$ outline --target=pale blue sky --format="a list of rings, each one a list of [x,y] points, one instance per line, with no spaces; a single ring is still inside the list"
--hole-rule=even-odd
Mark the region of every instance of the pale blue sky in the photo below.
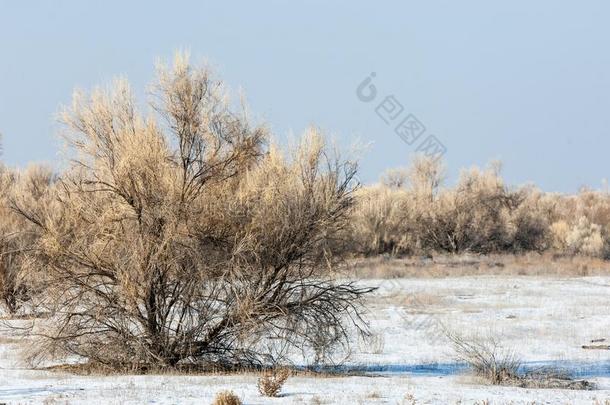
[[[68,103],[74,86],[86,88],[109,82],[116,75],[126,75],[141,95],[152,76],[155,59],[170,57],[176,48],[189,48],[195,60],[207,58],[232,88],[243,87],[253,112],[267,121],[280,139],[315,122],[348,146],[356,140],[373,143],[361,161],[361,178],[366,182],[374,181],[385,168],[406,164],[415,147],[407,145],[373,113],[374,106],[357,100],[354,89],[371,71],[377,72],[376,85],[382,94],[392,94],[446,145],[449,171],[499,158],[504,162],[504,174],[513,185],[531,181],[548,190],[572,192],[585,183],[598,188],[602,178],[610,178],[610,1],[464,1],[376,2],[338,1],[213,1],[96,1],[5,1],[0,2],[0,132],[4,134],[4,161],[11,165],[24,165],[32,161],[58,162],[59,145],[54,114],[61,104]]]

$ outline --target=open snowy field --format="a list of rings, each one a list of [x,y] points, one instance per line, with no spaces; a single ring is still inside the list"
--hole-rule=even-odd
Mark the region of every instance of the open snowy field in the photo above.
[[[193,376],[168,375],[142,376],[80,376],[59,372],[30,370],[19,361],[17,354],[19,343],[4,338],[0,355],[0,403],[17,403],[78,404],[82,403],[137,404],[210,404],[216,392],[229,389],[240,396],[245,404],[369,404],[373,403],[402,404],[483,404],[486,399],[491,404],[603,404],[610,399],[610,350],[586,350],[581,347],[601,339],[610,340],[610,277],[467,276],[452,278],[418,278],[386,280],[362,280],[366,284],[380,287],[369,301],[369,318],[374,338],[356,345],[346,361],[346,365],[369,370],[369,375],[337,377],[294,376],[287,381],[280,399],[261,398],[256,389],[256,374]],[[591,391],[529,389],[490,386],[463,372],[455,374],[450,369],[456,357],[445,335],[446,330],[467,335],[494,336],[506,349],[511,349],[527,364],[549,364],[566,366],[583,378],[596,383],[599,389]]]

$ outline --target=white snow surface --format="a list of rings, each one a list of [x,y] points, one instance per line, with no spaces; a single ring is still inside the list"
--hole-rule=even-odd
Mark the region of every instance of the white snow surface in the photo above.
[[[597,339],[605,339],[610,345],[610,277],[590,277],[572,278],[517,276],[471,276],[465,277],[380,280],[362,280],[362,284],[380,287],[369,300],[367,317],[375,339],[354,345],[352,355],[345,361],[349,365],[382,365],[405,366],[454,362],[455,355],[443,331],[448,330],[468,335],[495,336],[504,347],[513,350],[524,361],[572,361],[590,363],[610,361],[610,350],[586,350],[581,347]],[[598,390],[581,391],[490,386],[467,374],[425,376],[401,373],[364,376],[294,376],[287,381],[279,398],[263,398],[256,389],[257,374],[195,376],[191,375],[160,375],[86,376],[30,369],[17,358],[17,344],[0,342],[0,404],[211,404],[216,393],[223,390],[231,390],[247,404],[483,404],[487,401],[491,404],[568,404],[610,405],[610,376],[586,378],[597,384]]]

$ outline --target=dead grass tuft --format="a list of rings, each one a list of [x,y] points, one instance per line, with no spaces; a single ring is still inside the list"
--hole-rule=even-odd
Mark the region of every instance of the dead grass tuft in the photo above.
[[[242,405],[241,399],[235,394],[231,391],[221,391],[215,396],[214,401],[211,405]]]
[[[265,371],[262,376],[258,380],[258,389],[260,394],[267,397],[278,397],[284,384],[287,380],[291,373],[289,369],[283,368],[279,368],[281,369],[276,369]]]

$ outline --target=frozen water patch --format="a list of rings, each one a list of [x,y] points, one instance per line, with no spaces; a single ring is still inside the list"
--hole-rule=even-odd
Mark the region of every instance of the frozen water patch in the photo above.
[[[455,362],[451,363],[410,364],[348,365],[319,367],[307,368],[310,370],[322,372],[329,372],[343,374],[372,374],[395,375],[404,375],[414,377],[420,376],[431,377],[441,377],[461,374],[469,372],[468,364]],[[519,373],[525,374],[542,370],[552,370],[559,371],[572,378],[610,378],[610,360],[606,361],[591,362],[573,361],[562,360],[560,361],[534,361],[522,363],[519,369]]]

